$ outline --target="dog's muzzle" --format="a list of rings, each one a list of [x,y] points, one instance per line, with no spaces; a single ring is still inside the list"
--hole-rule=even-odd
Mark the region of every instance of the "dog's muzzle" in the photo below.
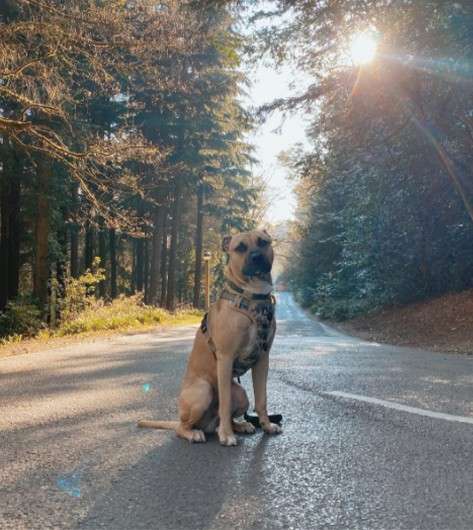
[[[271,264],[264,254],[258,251],[253,251],[248,255],[246,263],[242,270],[243,274],[247,276],[256,276],[269,273],[271,270]]]

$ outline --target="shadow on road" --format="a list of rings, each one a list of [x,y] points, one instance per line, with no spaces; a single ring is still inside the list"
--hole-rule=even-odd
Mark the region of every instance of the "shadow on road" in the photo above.
[[[220,447],[215,435],[205,444],[192,444],[174,437],[163,446],[158,447],[116,478],[112,490],[101,495],[92,506],[87,515],[79,524],[79,528],[96,528],[98,521],[116,529],[149,528],[151,523],[155,528],[178,529],[188,529],[225,527],[233,517],[238,518],[238,503],[242,491],[246,499],[258,493],[262,477],[261,470],[268,438],[256,434],[251,442],[249,437],[240,438],[240,446],[233,448]],[[119,520],[114,519],[115,514],[120,514]]]

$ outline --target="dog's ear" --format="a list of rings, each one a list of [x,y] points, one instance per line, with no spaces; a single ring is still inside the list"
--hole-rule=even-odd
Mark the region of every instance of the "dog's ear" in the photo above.
[[[227,253],[229,252],[229,249],[232,237],[231,235],[225,235],[222,241],[222,250]]]
[[[262,232],[269,238],[270,242],[272,242],[272,238],[268,231],[265,229],[263,229]]]

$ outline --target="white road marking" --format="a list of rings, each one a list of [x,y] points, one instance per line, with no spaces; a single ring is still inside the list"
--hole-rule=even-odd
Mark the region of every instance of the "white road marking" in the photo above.
[[[377,405],[401,411],[441,420],[472,424],[473,424],[473,417],[455,415],[437,412],[410,406],[404,405],[398,403],[375,398],[338,391],[333,391],[331,392],[325,392],[326,395],[360,401]]]

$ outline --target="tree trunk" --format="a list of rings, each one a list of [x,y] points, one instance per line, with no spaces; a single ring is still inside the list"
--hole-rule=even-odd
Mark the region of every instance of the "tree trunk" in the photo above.
[[[149,258],[149,239],[147,238],[143,240],[143,249],[144,247],[143,256],[144,261],[143,268],[143,283],[144,299],[145,303],[148,303],[149,291],[149,271],[150,267]]]
[[[4,309],[7,302],[17,296],[19,283],[20,253],[20,165],[16,156],[10,152],[5,159],[2,180],[0,184],[0,221],[1,225],[0,234],[0,310]]]
[[[46,311],[46,306],[48,295],[48,283],[49,273],[48,250],[49,224],[49,198],[48,193],[51,176],[51,162],[40,157],[37,162],[37,201],[35,235],[35,256],[33,272],[33,294],[37,301],[42,311]]]
[[[111,292],[110,294],[112,299],[116,298],[118,294],[117,285],[117,266],[116,243],[116,236],[115,229],[111,228],[109,231],[109,240],[110,262],[110,288]]]
[[[51,321],[56,322],[60,321],[60,305],[57,301],[63,298],[65,293],[66,283],[68,234],[67,217],[67,211],[62,208],[63,223],[58,232],[57,239],[61,251],[56,262],[56,290],[55,294],[56,298],[55,303],[56,301],[55,307],[50,307],[50,315]]]
[[[144,280],[144,272],[143,268],[144,262],[144,240],[141,238],[134,240],[135,256],[135,281],[136,291],[143,292]]]
[[[78,203],[78,187],[74,183],[72,190],[72,205],[71,212],[73,218],[69,225],[70,243],[70,273],[73,278],[77,278],[80,274],[79,253],[79,228],[76,221],[75,216],[77,215]]]
[[[166,302],[166,308],[171,311],[174,311],[176,307],[176,298],[175,294],[176,286],[176,273],[177,257],[178,239],[181,215],[181,193],[182,185],[181,178],[179,175],[176,180],[174,194],[174,199],[172,213],[171,238],[169,255],[167,291]]]
[[[15,173],[11,175],[10,186],[10,196],[9,200],[10,212],[9,224],[8,267],[8,300],[16,298],[18,294],[19,284],[20,254],[21,227],[20,222],[20,182],[21,178],[20,171],[20,166],[17,160],[15,160],[14,169]]]
[[[136,291],[136,240],[133,238],[128,237],[127,239],[131,240],[131,275],[130,279],[131,287],[131,292],[133,295]]]
[[[157,306],[158,300],[158,286],[160,281],[161,269],[161,260],[163,245],[162,241],[163,237],[163,230],[165,219],[165,208],[160,206],[155,212],[153,218],[153,232],[152,245],[151,268],[150,275],[149,298],[149,303]]]
[[[0,193],[0,312],[4,309],[8,300],[9,262],[9,219],[10,217],[9,212],[8,189],[9,177],[6,173],[6,163],[5,165],[2,174]]]
[[[84,259],[85,269],[90,269],[92,266],[93,260],[95,256],[95,231],[94,227],[88,224],[86,230],[85,238]]]
[[[98,243],[100,262],[100,267],[105,269],[106,259],[106,243],[105,232],[103,228],[101,227],[98,234]],[[98,288],[98,294],[100,298],[104,299],[106,296],[106,281],[104,280],[99,283]]]
[[[167,293],[167,257],[168,253],[167,246],[168,242],[167,223],[168,215],[166,209],[164,212],[162,238],[161,268],[161,297],[160,304],[163,308],[165,305]]]
[[[203,231],[203,222],[204,218],[203,211],[204,193],[203,188],[203,184],[199,184],[197,192],[197,216],[195,238],[195,256],[194,279],[194,286],[193,305],[196,309],[200,307],[200,299],[202,275]]]

